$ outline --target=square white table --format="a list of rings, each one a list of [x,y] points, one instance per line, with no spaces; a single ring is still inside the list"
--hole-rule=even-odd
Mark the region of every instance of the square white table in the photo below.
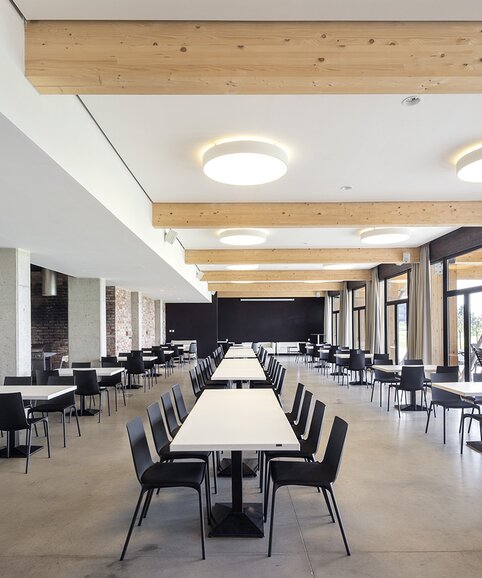
[[[250,348],[239,348],[231,347],[224,356],[224,359],[247,358],[251,358],[255,359],[257,357],[254,351]]]
[[[0,387],[0,394],[11,393],[21,393],[23,399],[34,401],[47,401],[71,392],[76,390],[76,387],[71,385],[59,386],[38,385],[26,386],[9,385]],[[9,457],[20,457],[25,458],[27,454],[27,446],[23,445],[19,445],[19,431],[11,432],[15,435],[9,435]],[[30,454],[34,453],[43,447],[39,445],[32,445]],[[0,458],[7,458],[7,448],[0,450]]]
[[[191,411],[170,445],[171,451],[232,451],[232,504],[216,504],[213,509],[213,525],[209,536],[225,537],[264,537],[262,503],[251,503],[243,504],[242,481],[243,476],[242,459],[242,452],[248,450],[272,450],[281,448],[285,450],[299,450],[299,443],[273,391],[268,389],[250,390],[205,390]]]

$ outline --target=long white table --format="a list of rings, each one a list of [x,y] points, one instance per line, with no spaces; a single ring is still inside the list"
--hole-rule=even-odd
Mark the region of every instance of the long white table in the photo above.
[[[0,394],[11,393],[21,393],[23,399],[34,401],[47,401],[71,392],[76,390],[76,387],[71,385],[59,386],[38,385],[26,386],[9,385],[0,387]],[[7,448],[0,450],[0,458],[6,458],[8,453],[10,457],[20,457],[25,458],[27,454],[27,445],[19,445],[19,431],[11,432],[9,439],[9,450],[7,453]],[[43,447],[40,445],[32,445],[30,454],[34,453]]]
[[[234,347],[230,347],[226,353],[223,359],[250,358],[258,358],[252,348],[246,348],[244,347],[240,348]]]
[[[171,451],[231,451],[232,503],[215,504],[212,512],[214,522],[209,536],[228,537],[264,537],[262,503],[243,503],[242,481],[243,475],[242,452],[249,450],[271,450],[281,448],[287,450],[299,450],[299,443],[273,391],[268,389],[252,390],[234,390],[205,390],[189,414],[170,446]]]
[[[95,370],[98,377],[103,377],[112,376],[116,375],[125,371],[125,369],[120,367],[111,367],[113,368],[105,367],[101,368],[97,367],[90,368],[60,368],[58,371],[60,376],[73,376],[73,371],[84,371]]]
[[[212,375],[210,380],[229,381],[238,381],[265,380],[266,378],[265,374],[257,358],[251,359],[223,359]]]
[[[149,355],[143,355],[142,358],[144,362],[152,362],[156,360],[157,358],[157,356]],[[117,361],[122,362],[127,362],[128,358],[125,356],[117,356]]]
[[[405,367],[423,367],[425,373],[432,373],[436,371],[437,367],[436,365],[402,365],[398,364],[396,365],[374,364],[371,368],[387,373],[401,373],[404,366]],[[416,404],[415,395],[415,391],[410,391],[410,403],[406,405],[400,406],[400,411],[425,411],[425,408]]]

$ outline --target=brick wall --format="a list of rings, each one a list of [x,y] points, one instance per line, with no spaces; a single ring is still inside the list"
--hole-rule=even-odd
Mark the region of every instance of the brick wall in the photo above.
[[[68,276],[58,273],[57,276],[57,296],[53,297],[42,297],[42,276],[41,271],[31,271],[31,320],[32,344],[46,344],[49,351],[57,352],[57,355],[51,359],[51,363],[52,367],[59,367],[62,355],[68,355]]]
[[[141,347],[149,347],[156,344],[155,341],[155,304],[153,299],[142,296],[142,334]]]
[[[114,286],[107,286],[106,289],[106,352],[108,356],[116,355],[116,336],[115,321],[116,317],[115,304],[115,292],[116,290]]]
[[[116,287],[115,290],[115,347],[116,353],[121,352],[127,352],[132,350],[132,330],[131,307],[131,293],[127,290]]]

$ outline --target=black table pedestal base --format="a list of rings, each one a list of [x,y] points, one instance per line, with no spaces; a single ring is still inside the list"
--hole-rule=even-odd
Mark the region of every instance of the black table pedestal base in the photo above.
[[[426,412],[426,408],[423,406],[416,404],[410,404],[406,405],[400,405],[400,411],[408,412],[409,411],[422,411]],[[399,405],[395,405],[394,408],[398,410]]]
[[[250,503],[244,504],[242,512],[236,512],[232,510],[231,504],[226,504],[220,503],[215,505],[212,511],[212,528],[209,534],[210,537],[256,537],[260,538],[264,537],[263,516],[262,507],[262,503]]]
[[[7,454],[7,448],[2,448],[0,451],[0,458],[26,458],[27,454],[28,446],[26,445],[18,445],[11,449],[8,457]],[[37,452],[44,447],[40,445],[31,445],[30,455],[31,455]]]
[[[247,459],[243,461],[243,477],[248,478],[256,477],[257,473],[258,465],[258,461],[255,459]],[[218,477],[232,477],[232,463],[231,459],[223,458],[221,462],[220,466],[218,470]]]
[[[367,385],[369,384],[365,381],[351,381],[350,380],[349,385],[356,386]]]

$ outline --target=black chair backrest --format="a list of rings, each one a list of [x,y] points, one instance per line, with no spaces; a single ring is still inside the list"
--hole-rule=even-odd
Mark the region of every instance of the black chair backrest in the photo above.
[[[197,398],[201,395],[202,391],[200,387],[195,367],[194,369],[189,370],[189,373],[191,381],[193,392],[196,398]]]
[[[304,396],[300,414],[299,419],[297,424],[297,428],[301,431],[301,430],[306,431],[306,427],[308,419],[309,412],[313,396],[312,392],[306,390]]]
[[[374,379],[379,380],[388,379],[392,379],[396,376],[394,372],[386,372],[375,368],[374,371]],[[387,358],[383,360],[383,363],[378,364],[380,365],[393,365],[393,360]]]
[[[179,384],[175,384],[172,388],[173,395],[178,415],[182,423],[186,418],[188,413],[182,393],[181,389]]]
[[[317,452],[321,435],[322,426],[326,405],[322,402],[320,400],[316,400],[315,403],[310,425],[308,435],[306,439],[309,447],[309,451],[314,454]]]
[[[417,390],[422,389],[424,380],[424,367],[420,366],[403,365],[402,369],[400,381],[400,388],[410,390]]]
[[[173,355],[173,357],[178,358],[180,356],[179,347],[177,344],[173,344],[175,345],[172,345]]]
[[[436,373],[439,374],[443,373],[456,374],[458,375],[459,371],[459,367],[457,366],[437,366]]]
[[[22,429],[26,429],[29,427],[26,419],[24,403],[23,402],[21,393],[17,392],[8,393],[0,394],[0,431],[17,431]]]
[[[133,350],[130,352],[132,357],[141,357],[141,359],[143,355],[143,351],[141,350]]]
[[[166,429],[165,423],[162,416],[159,403],[155,402],[147,407],[148,418],[150,423],[151,430],[155,446],[157,453],[160,453],[162,449],[167,447],[170,442]]]
[[[117,357],[115,356],[104,356],[102,357],[101,358],[101,367],[112,367],[112,365],[108,365],[108,364],[113,363],[117,363]]]
[[[102,367],[109,368],[118,367],[122,367],[124,366],[124,362],[120,362],[116,360],[116,358],[115,357],[113,361],[103,361],[102,363]],[[112,376],[107,376],[110,377]]]
[[[60,376],[56,375],[54,376],[50,376],[49,375],[47,384],[52,386],[67,385],[67,386],[74,385],[76,384],[76,380],[75,376]]]
[[[35,381],[37,385],[44,385],[48,384],[48,381],[50,377],[54,376],[58,376],[58,370],[41,370],[37,369],[36,371],[35,369],[35,374],[36,378]]]
[[[77,387],[76,393],[79,395],[98,395],[100,391],[97,378],[97,374],[95,370],[79,371],[74,370],[73,374],[75,378],[75,383]]]
[[[423,365],[423,360],[421,359],[405,359],[403,363],[403,365]]]
[[[365,367],[365,355],[362,351],[361,353],[356,352],[352,352],[350,353],[349,364],[349,369],[355,371],[363,370]]]
[[[146,436],[142,420],[138,415],[134,419],[127,423],[127,428],[130,445],[135,468],[137,477],[140,483],[142,476],[147,469],[153,465],[153,463]]]
[[[298,417],[300,409],[302,399],[305,388],[304,384],[303,384],[299,382],[296,390],[292,408],[291,413],[292,417],[296,420]]]
[[[90,368],[91,366],[91,362],[72,362],[71,364],[71,368]]]
[[[286,368],[282,367],[275,385],[276,385],[276,392],[278,396],[280,396],[282,391],[283,386],[286,373]]]
[[[4,385],[10,385],[25,386],[32,385],[32,380],[31,376],[5,376],[4,379]]]
[[[128,373],[135,374],[141,374],[145,373],[145,367],[142,355],[132,355],[127,358],[126,365],[126,369]]]
[[[119,357],[130,357],[131,355],[131,353],[129,352],[119,352]]]
[[[460,402],[460,396],[451,392],[449,392],[432,385],[431,391],[432,391],[432,402],[443,401],[449,401]],[[450,373],[432,373],[431,378],[432,384],[443,383],[458,382],[458,374]]]
[[[376,363],[378,361],[389,361],[389,354],[383,353],[375,353],[373,356],[374,363]]]
[[[161,400],[164,412],[166,419],[169,432],[171,436],[175,435],[176,431],[179,427],[172,402],[170,392],[166,392],[161,395]]]
[[[298,343],[299,349],[299,354],[303,355],[306,354],[306,343],[300,342]]]
[[[347,422],[335,415],[322,463],[328,467],[332,474],[332,479],[334,482],[337,476],[340,464],[347,432],[348,426]]]
[[[43,406],[47,405],[58,406],[66,406],[75,405],[75,392],[72,391],[63,395],[59,396],[47,401],[42,401],[41,404]],[[50,376],[48,379],[48,385],[55,386],[75,385],[75,376],[57,376]]]

